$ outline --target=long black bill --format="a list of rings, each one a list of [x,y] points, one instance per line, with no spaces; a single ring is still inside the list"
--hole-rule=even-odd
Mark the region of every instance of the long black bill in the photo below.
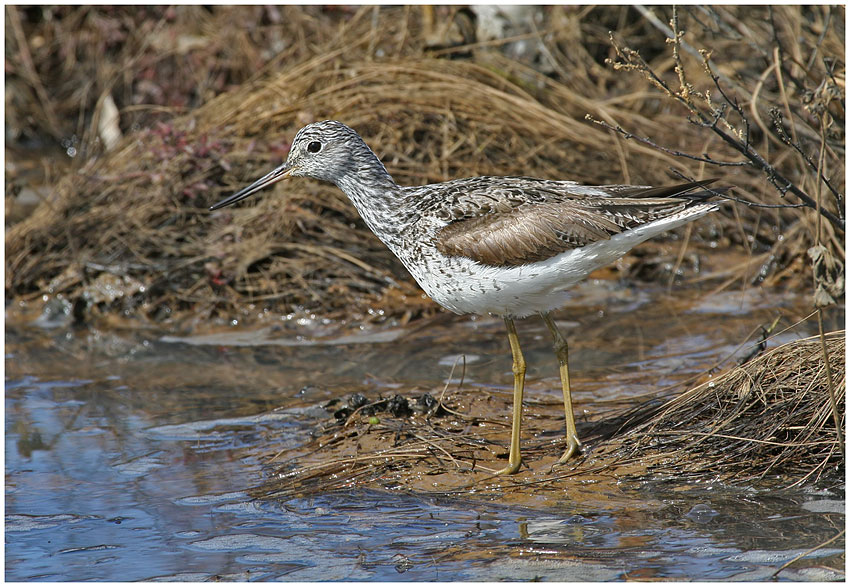
[[[222,200],[210,207],[209,210],[213,211],[233,204],[246,198],[258,191],[280,180],[287,178],[294,168],[288,168],[285,164],[276,168],[271,172],[264,176],[245,188]]]

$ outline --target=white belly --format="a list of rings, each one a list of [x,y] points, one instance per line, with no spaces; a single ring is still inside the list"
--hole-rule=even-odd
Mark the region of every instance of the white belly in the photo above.
[[[514,267],[502,268],[486,266],[465,258],[455,257],[448,262],[430,263],[412,272],[416,280],[429,296],[442,306],[456,313],[491,314],[521,318],[536,313],[545,312],[562,306],[566,298],[566,290],[586,277],[589,272],[583,269],[580,251],[570,251],[544,262]]]

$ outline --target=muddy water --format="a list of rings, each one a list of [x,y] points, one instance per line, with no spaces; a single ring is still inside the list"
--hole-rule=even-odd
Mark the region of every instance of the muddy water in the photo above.
[[[733,488],[714,485],[618,487],[616,496],[579,492],[544,504],[506,499],[436,498],[397,492],[353,491],[279,501],[251,501],[245,491],[267,476],[262,455],[299,446],[329,413],[322,407],[328,400],[355,392],[441,391],[457,355],[466,355],[464,383],[502,391],[510,388],[510,358],[501,320],[444,316],[427,324],[354,332],[304,317],[253,333],[232,329],[195,337],[165,337],[153,331],[85,330],[6,323],[6,579],[31,580],[482,580],[767,579],[788,561],[836,535],[845,526],[843,486],[782,490],[783,479],[773,489]],[[788,328],[807,313],[807,301],[757,289],[712,294],[648,287],[638,290],[607,282],[588,282],[575,290],[572,302],[556,316],[570,339],[576,406],[587,419],[612,402],[629,402],[676,390],[687,380],[727,358],[747,354],[738,344],[761,326],[781,315],[773,345],[813,333],[812,321]],[[557,369],[543,322],[531,319],[518,324],[529,366],[529,398],[558,399]],[[778,573],[780,578],[795,580],[843,579],[844,542],[842,537]],[[834,315],[832,327],[843,325],[843,316]]]

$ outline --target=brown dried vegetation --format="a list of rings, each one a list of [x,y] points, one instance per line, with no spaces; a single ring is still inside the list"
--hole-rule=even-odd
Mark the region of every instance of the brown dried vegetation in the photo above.
[[[20,138],[73,136],[78,154],[72,169],[28,217],[6,228],[6,297],[28,299],[60,295],[95,313],[119,311],[164,323],[177,317],[252,316],[264,309],[277,314],[305,310],[365,320],[351,308],[381,307],[387,316],[406,317],[434,310],[334,187],[307,181],[290,182],[240,208],[210,214],[205,208],[283,160],[294,132],[307,121],[338,117],[359,130],[400,183],[416,184],[481,174],[519,174],[597,182],[665,183],[672,172],[696,178],[721,175],[736,197],[767,208],[733,204],[696,226],[695,242],[713,240],[718,249],[743,248],[752,254],[745,266],[723,269],[729,283],[805,277],[798,285],[809,285],[804,251],[818,239],[843,262],[843,170],[844,12],[842,7],[688,7],[676,19],[679,43],[665,44],[670,8],[641,14],[628,7],[553,7],[545,9],[546,23],[519,37],[535,49],[522,54],[510,40],[475,42],[470,10],[455,8],[360,8],[356,10],[284,7],[77,8],[6,8],[8,30],[7,123]],[[117,102],[125,138],[106,153],[97,122],[106,96]],[[93,303],[92,287],[106,280],[117,285],[108,302]],[[7,174],[7,211],[20,184]],[[786,180],[784,197],[769,181],[779,173]],[[743,155],[718,130],[749,148]],[[693,54],[693,47],[712,52],[710,60]],[[624,141],[624,132],[645,139]]]

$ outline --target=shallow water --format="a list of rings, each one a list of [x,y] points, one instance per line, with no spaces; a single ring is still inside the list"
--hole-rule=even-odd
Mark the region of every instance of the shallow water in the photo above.
[[[786,562],[836,535],[844,526],[844,487],[793,490],[664,485],[618,486],[615,495],[565,494],[563,500],[540,505],[509,500],[455,499],[362,490],[280,501],[251,501],[244,492],[268,475],[258,455],[298,446],[327,414],[324,402],[356,391],[441,390],[457,356],[466,355],[465,385],[510,389],[510,357],[500,319],[442,317],[432,323],[352,333],[307,320],[247,336],[236,329],[202,337],[163,337],[155,332],[79,330],[6,324],[6,579],[15,581],[36,580],[480,580],[767,579]],[[557,315],[570,341],[576,401],[591,421],[598,405],[641,399],[681,382],[729,356],[745,355],[738,343],[781,313],[780,330],[806,314],[806,301],[755,289],[704,296],[681,290],[670,298],[663,288],[636,290],[608,282],[588,282],[575,290],[573,302]],[[531,319],[519,323],[533,393],[558,395],[557,369],[543,322]],[[778,574],[793,581],[843,579],[845,541],[842,537]],[[813,333],[811,321],[780,334],[771,345]],[[831,316],[836,328],[844,316]]]

